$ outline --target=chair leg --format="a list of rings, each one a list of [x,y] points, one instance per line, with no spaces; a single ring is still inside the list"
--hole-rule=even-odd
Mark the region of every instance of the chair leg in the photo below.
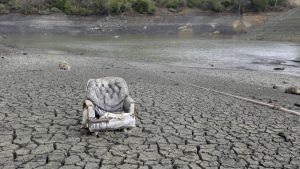
[[[125,128],[123,129],[124,133],[131,133],[133,130],[133,128]]]
[[[80,133],[83,135],[90,135],[92,133],[86,128],[80,128]]]

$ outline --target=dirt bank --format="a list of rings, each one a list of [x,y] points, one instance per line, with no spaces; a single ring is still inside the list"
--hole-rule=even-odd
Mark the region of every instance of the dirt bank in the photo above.
[[[182,34],[223,35],[233,35],[245,32],[262,23],[271,16],[277,15],[277,13],[249,14],[244,17],[244,22],[242,25],[239,21],[239,16],[232,14],[224,14],[199,13],[195,14],[191,14],[185,15],[185,14],[169,16],[170,15],[158,16],[119,16],[111,17],[113,16],[103,17],[81,17],[61,15],[31,16],[26,16],[18,14],[0,15],[0,34],[13,34],[17,33],[24,34],[32,33],[37,34],[93,34],[97,35],[116,34]]]

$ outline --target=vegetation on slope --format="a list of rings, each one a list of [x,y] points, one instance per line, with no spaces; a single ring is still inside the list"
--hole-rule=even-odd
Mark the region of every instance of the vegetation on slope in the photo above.
[[[171,11],[175,12],[179,10],[184,7],[194,8],[198,8],[202,10],[208,11],[221,12],[235,12],[239,10],[243,12],[252,11],[263,11],[274,8],[283,7],[287,7],[287,0],[0,0],[0,13],[6,13],[17,12],[25,14],[48,14],[61,12],[72,15],[96,15],[119,14],[129,11],[135,11],[139,13],[146,14],[154,14],[157,8],[167,8]]]

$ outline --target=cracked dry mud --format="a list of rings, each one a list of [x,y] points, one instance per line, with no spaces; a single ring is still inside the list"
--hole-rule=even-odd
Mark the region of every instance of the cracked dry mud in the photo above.
[[[0,63],[0,104],[0,168],[47,168],[51,169],[60,168],[64,169],[121,168],[131,168],[150,169],[161,168],[187,168],[191,169],[204,168],[300,168],[300,134],[299,117],[272,110],[268,108],[227,97],[214,94],[160,78],[149,72],[135,69],[115,59],[99,58],[84,56],[39,56],[28,53],[28,56],[19,55],[7,56]],[[138,127],[127,132],[102,132],[98,138],[94,136],[81,133],[80,129],[81,113],[82,109],[81,104],[85,96],[84,90],[85,84],[89,78],[95,78],[104,76],[121,76],[127,81],[132,96],[139,104],[140,113],[138,121]],[[57,69],[57,65],[61,60],[66,59],[72,64],[72,71],[62,71]]]

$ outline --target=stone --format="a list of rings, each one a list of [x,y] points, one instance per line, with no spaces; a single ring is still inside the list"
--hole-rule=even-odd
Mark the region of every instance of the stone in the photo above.
[[[58,68],[62,70],[70,70],[71,69],[71,65],[65,61],[61,63],[59,63]]]
[[[298,102],[294,104],[294,106],[299,107],[300,107],[300,102]]]
[[[285,93],[293,94],[300,95],[300,86],[294,86],[287,88],[285,91]]]
[[[294,60],[290,60],[294,62],[300,63],[300,59],[296,59]]]
[[[278,135],[279,136],[285,140],[286,142],[290,142],[294,141],[294,138],[287,134],[288,133],[283,132],[279,132]]]
[[[173,8],[169,8],[167,9],[171,12],[177,12],[177,10]]]
[[[214,31],[213,34],[216,35],[220,34],[222,32],[218,31]]]
[[[60,13],[61,11],[61,10],[55,7],[52,7],[50,10],[50,12],[55,13]]]
[[[284,70],[286,68],[282,67],[277,67],[272,70]]]

